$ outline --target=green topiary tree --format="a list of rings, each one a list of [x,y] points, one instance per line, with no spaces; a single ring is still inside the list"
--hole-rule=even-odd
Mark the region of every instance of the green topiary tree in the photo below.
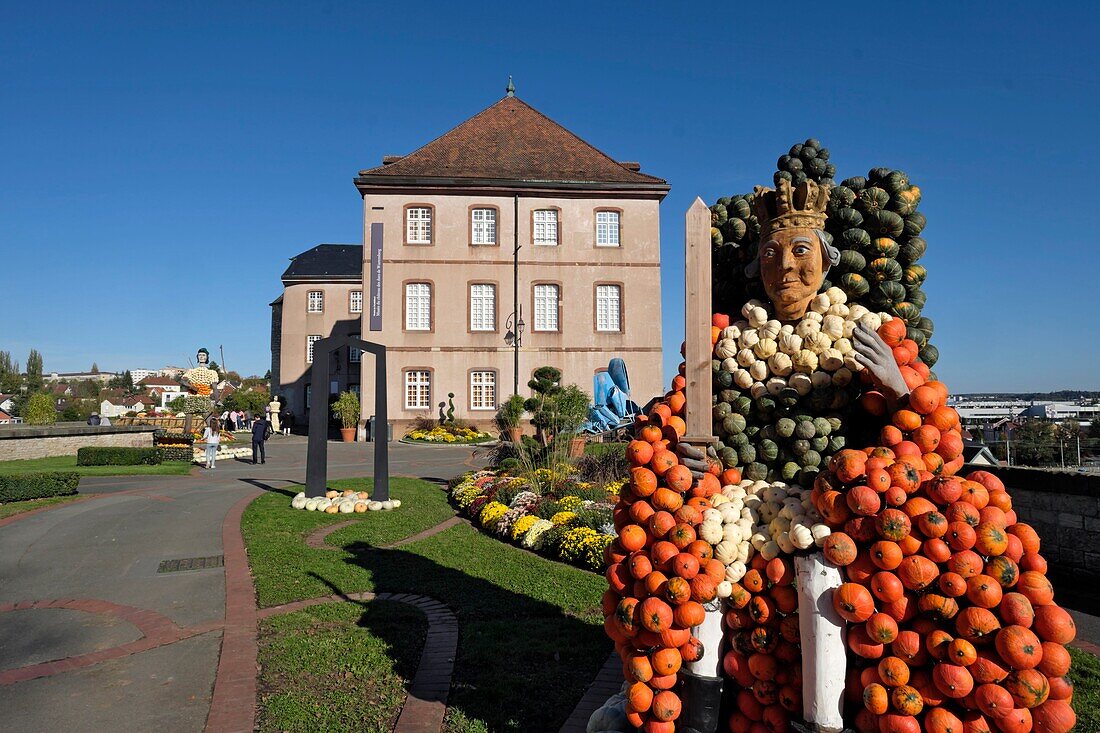
[[[53,397],[45,393],[36,393],[30,396],[23,410],[23,418],[26,423],[34,425],[46,425],[55,423],[57,419],[57,412],[54,405]]]

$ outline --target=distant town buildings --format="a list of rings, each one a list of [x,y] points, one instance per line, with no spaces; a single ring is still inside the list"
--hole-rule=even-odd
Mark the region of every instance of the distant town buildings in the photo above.
[[[1094,401],[1067,402],[1063,401],[1045,401],[995,398],[985,399],[969,396],[952,397],[950,403],[957,411],[964,426],[978,428],[987,428],[1007,420],[1021,420],[1031,418],[1039,418],[1061,424],[1069,420],[1076,420],[1083,428],[1089,426],[1093,420],[1100,419],[1100,404]]]
[[[51,372],[43,376],[44,382],[67,382],[85,380],[92,380],[104,383],[108,382],[119,375],[119,373],[109,372]]]

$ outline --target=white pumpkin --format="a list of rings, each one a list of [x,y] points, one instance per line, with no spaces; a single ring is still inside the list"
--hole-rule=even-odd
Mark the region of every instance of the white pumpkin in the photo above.
[[[722,330],[720,335],[722,340],[731,341],[736,342],[740,336],[742,329],[742,325],[747,326],[747,322],[742,321],[738,321]]]
[[[777,557],[780,552],[780,548],[777,542],[773,540],[767,540],[758,550],[764,559],[769,561]]]
[[[860,324],[864,326],[867,330],[877,331],[883,322],[881,317],[879,314],[868,312],[859,319]]]
[[[311,498],[306,501],[304,508],[308,511],[316,511],[320,502],[319,498]]]
[[[867,308],[859,304],[853,304],[849,306],[848,320],[849,319],[853,321],[858,321],[866,314],[870,312]]]
[[[782,531],[776,536],[775,543],[784,554],[793,554],[795,550],[795,546],[791,540],[788,531]]]
[[[746,369],[740,368],[733,372],[733,381],[740,389],[745,390],[749,389],[755,381],[750,371]]]
[[[738,582],[743,578],[747,571],[745,563],[739,560],[726,566],[725,575],[725,580],[734,583]]]
[[[304,509],[306,504],[308,500],[304,492],[300,492],[293,498],[291,504],[292,508],[297,509]]]
[[[339,503],[338,508],[339,513],[354,513],[355,502],[351,500],[344,500]]]
[[[720,598],[728,598],[732,593],[732,583],[726,580],[722,580],[716,587],[716,595]]]
[[[723,541],[714,546],[714,557],[724,565],[729,565],[737,561],[739,553],[739,543]]]
[[[743,348],[737,353],[736,360],[740,366],[747,368],[756,362],[756,357],[751,348]]]
[[[846,386],[851,382],[853,375],[851,371],[846,367],[841,367],[832,375],[832,382],[835,386],[842,387]]]
[[[795,334],[804,340],[809,336],[820,331],[821,326],[820,322],[809,318],[805,318],[800,321],[795,329]]]
[[[818,365],[818,359],[816,354],[810,349],[804,348],[792,357],[792,366],[794,371],[807,374],[811,373],[817,369]],[[818,334],[813,334],[805,341],[809,342],[813,340]]]
[[[782,390],[787,387],[787,381],[781,377],[773,377],[768,379],[765,385],[769,395],[774,396],[778,396]]]
[[[832,345],[832,338],[822,331],[820,331],[804,338],[803,343],[803,350],[799,352],[800,356],[804,351],[808,351],[816,355],[819,354]]]
[[[777,341],[780,351],[788,356],[797,353],[802,347],[802,337],[794,332],[781,334]]]
[[[812,526],[811,530],[814,542],[818,547],[822,547],[826,539],[831,533],[831,529],[826,524],[818,523]]]
[[[769,371],[773,374],[779,377],[785,377],[791,374],[793,367],[792,360],[788,353],[781,352],[773,355],[768,359],[767,364]],[[797,335],[791,337],[798,339]]]
[[[708,543],[713,545],[722,541],[724,535],[723,526],[720,521],[705,521],[700,525],[699,532],[699,537]]]
[[[832,304],[829,297],[826,293],[822,293],[815,296],[811,302],[810,307],[811,311],[815,313],[821,314],[825,313]]]
[[[702,511],[703,523],[715,523],[720,525],[722,522],[722,514],[718,509],[712,508]]]
[[[834,348],[827,348],[819,355],[819,364],[822,369],[829,372],[834,372],[843,366],[843,354],[838,350]]]
[[[382,506],[381,502],[375,501],[369,501],[368,504],[368,511],[377,511],[381,510]]]
[[[758,332],[754,329],[749,329],[742,332],[742,333],[738,340],[738,345],[740,349],[751,349],[760,339]]]
[[[743,538],[742,535],[741,529],[737,523],[730,523],[721,526],[721,537],[723,541],[739,544]]]
[[[400,508],[401,504],[402,504],[401,500],[397,499],[393,499],[395,500],[392,500],[392,508],[395,509]]]
[[[844,337],[834,341],[832,348],[839,352],[843,358],[843,356],[853,351],[853,345],[849,337]]]
[[[811,383],[815,389],[821,389],[830,385],[832,381],[832,377],[826,371],[815,371],[810,375]]]
[[[803,550],[807,549],[814,543],[815,539],[810,528],[802,524],[792,525],[789,535],[791,541],[796,549]]]
[[[768,374],[767,363],[764,361],[755,361],[748,369],[750,376],[757,382],[762,382],[767,378]]]
[[[831,315],[846,319],[849,313],[849,309],[847,305],[843,304],[833,304],[826,313],[826,316]]]
[[[752,347],[753,353],[758,359],[766,360],[777,352],[778,348],[777,342],[772,338],[762,338]]]
[[[748,315],[748,323],[754,328],[758,328],[764,325],[769,320],[767,311],[762,307],[754,307]]]
[[[330,499],[330,500],[339,496],[340,492],[333,490],[328,490],[325,494],[325,498]]]
[[[718,359],[723,360],[734,356],[738,349],[736,340],[732,338],[723,338],[715,345],[715,354]]]
[[[782,329],[783,325],[779,320],[771,319],[764,324],[759,330],[760,335],[762,339],[777,339]]]
[[[328,507],[332,504],[332,500],[326,497],[318,500],[317,511],[326,511]]]
[[[811,392],[813,387],[810,375],[803,373],[796,373],[791,375],[788,381],[791,387],[795,389],[800,396],[806,396]]]

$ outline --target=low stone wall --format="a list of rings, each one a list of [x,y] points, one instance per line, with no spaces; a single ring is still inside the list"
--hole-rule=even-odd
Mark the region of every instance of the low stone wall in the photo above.
[[[1100,476],[1069,471],[1008,467],[967,466],[963,471],[963,476],[971,470],[987,470],[999,477],[1009,491],[1019,520],[1033,526],[1042,538],[1041,553],[1049,563],[1052,573],[1060,577],[1071,577],[1078,583],[1093,583],[1100,580]]]
[[[80,447],[153,447],[152,433],[156,429],[151,426],[92,426],[74,423],[49,426],[0,426],[0,460],[15,460],[74,455]]]

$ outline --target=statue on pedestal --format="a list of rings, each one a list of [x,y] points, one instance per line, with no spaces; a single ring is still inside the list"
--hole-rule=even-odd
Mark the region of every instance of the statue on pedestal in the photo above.
[[[281,406],[277,394],[268,405],[267,410],[270,423],[273,434],[277,434],[281,432],[280,419]]]

